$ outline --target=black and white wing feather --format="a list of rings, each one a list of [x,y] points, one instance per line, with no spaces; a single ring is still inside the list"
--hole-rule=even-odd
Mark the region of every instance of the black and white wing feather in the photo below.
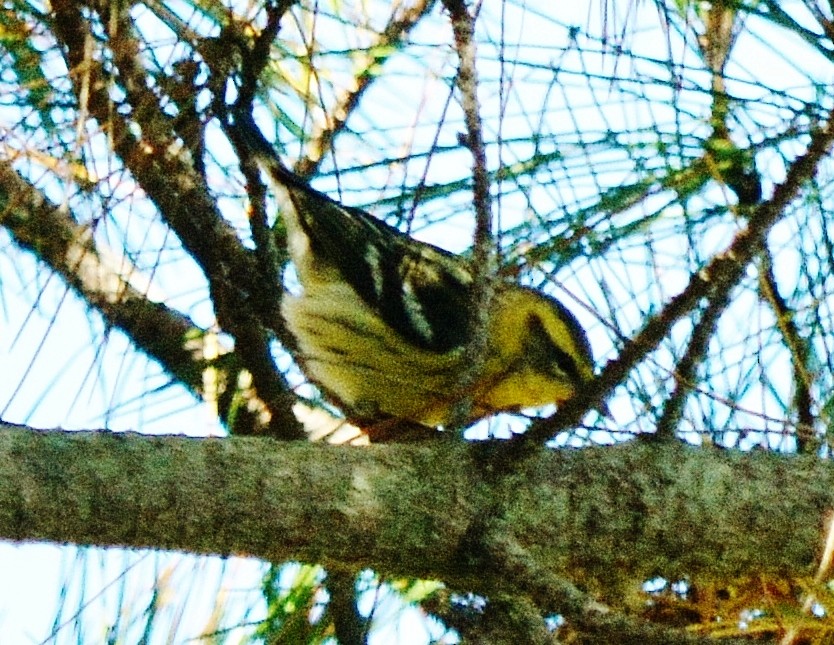
[[[314,189],[271,155],[263,163],[272,178],[287,195],[294,213],[286,214],[295,218],[310,246],[311,257],[325,269],[332,268],[390,328],[421,349],[444,353],[466,345],[473,322],[471,303],[472,276],[464,259],[432,245],[416,241],[361,209],[345,206]]]

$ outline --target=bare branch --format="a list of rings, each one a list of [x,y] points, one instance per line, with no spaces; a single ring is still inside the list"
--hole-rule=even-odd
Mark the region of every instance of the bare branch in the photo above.
[[[33,432],[5,426],[0,434],[0,534],[3,538],[173,549],[202,553],[251,555],[270,561],[300,560],[351,569],[369,567],[383,574],[443,580],[451,586],[498,599],[512,584],[540,610],[562,611],[579,627],[604,623],[622,630],[623,618],[606,612],[558,578],[572,579],[585,588],[598,590],[600,600],[617,609],[650,577],[720,580],[806,570],[815,563],[821,525],[834,503],[834,471],[829,463],[809,457],[786,458],[766,453],[747,454],[640,442],[579,451],[543,452],[497,481],[484,460],[484,445],[445,442],[429,446],[370,446],[356,449],[299,442],[269,445],[269,439],[197,439],[102,433]],[[640,633],[640,625],[632,623],[630,633]]]
[[[154,94],[148,89],[144,73],[136,60],[138,48],[131,35],[130,23],[125,16],[115,16],[114,23],[118,26],[110,35],[119,75],[135,117],[142,120],[141,137],[134,136],[128,119],[112,108],[107,74],[99,58],[92,56],[85,46],[91,27],[75,3],[60,0],[53,5],[55,33],[65,46],[79,102],[82,95],[79,83],[83,78],[91,90],[85,100],[89,113],[109,130],[115,151],[151,199],[209,280],[214,305],[221,326],[236,338],[235,348],[252,374],[256,390],[272,414],[271,431],[289,432],[289,439],[304,436],[290,411],[295,398],[271,359],[269,329],[274,329],[280,337],[285,337],[279,309],[278,286],[262,276],[254,259],[243,247],[231,226],[225,222],[198,172],[194,169],[189,154],[183,154],[171,121],[161,109]],[[98,7],[105,18],[109,15],[111,4]]]
[[[473,203],[475,211],[475,227],[472,256],[473,291],[472,304],[474,323],[472,337],[466,348],[466,363],[470,366],[460,378],[462,391],[477,382],[486,352],[487,334],[483,332],[489,327],[489,314],[494,293],[493,282],[497,264],[493,239],[490,188],[479,103],[477,94],[478,82],[474,36],[475,30],[475,17],[470,14],[463,0],[444,0],[444,6],[450,14],[459,60],[458,72],[456,83],[461,93],[461,102],[467,130],[464,140],[473,157]],[[456,411],[457,418],[462,420],[468,417],[472,400],[462,399]]]
[[[38,189],[21,177],[8,162],[0,161],[0,225],[8,230],[17,244],[32,251],[114,327],[124,331],[140,349],[156,360],[175,378],[195,393],[202,393],[203,348],[198,339],[204,332],[185,316],[149,299],[147,282],[139,287],[142,278],[126,259],[108,258],[94,241],[91,229],[80,225],[64,210],[48,202]]]
[[[368,53],[364,61],[357,61],[358,70],[354,77],[354,87],[344,93],[329,111],[330,119],[322,125],[310,135],[307,155],[297,163],[294,169],[300,176],[307,177],[313,175],[338,136],[345,128],[350,117],[360,105],[361,100],[376,79],[380,78],[379,69],[408,36],[424,16],[429,15],[437,0],[416,0],[412,6],[408,6],[401,10],[399,15],[393,14],[386,27],[373,44],[367,48]]]
[[[705,268],[692,276],[686,288],[666,305],[661,312],[649,319],[640,332],[626,344],[618,357],[608,363],[601,374],[586,390],[584,395],[565,404],[554,417],[532,426],[528,432],[518,438],[523,442],[540,442],[552,437],[555,433],[577,424],[589,407],[597,407],[607,392],[624,380],[632,368],[658,345],[680,319],[692,311],[703,297],[716,297],[718,293],[730,291],[743,276],[748,265],[760,252],[767,233],[782,216],[785,208],[796,196],[809,179],[813,177],[820,162],[828,153],[834,141],[834,113],[829,113],[828,119],[813,134],[807,151],[792,164],[784,181],[776,187],[771,198],[752,209],[747,228],[738,233],[725,251],[715,256]]]
[[[813,353],[807,341],[801,336],[795,317],[795,313],[789,306],[779,291],[769,251],[767,248],[761,256],[760,279],[760,287],[763,297],[770,305],[776,318],[776,324],[790,353],[794,374],[794,398],[797,414],[797,427],[796,431],[797,447],[800,452],[815,453],[819,447],[819,437],[815,436],[811,392],[813,378],[810,360]]]
[[[664,405],[663,413],[657,424],[657,429],[654,438],[663,440],[675,438],[677,427],[680,422],[689,393],[696,387],[697,382],[696,375],[697,369],[706,356],[710,340],[715,332],[719,318],[730,302],[730,289],[718,293],[707,304],[693,330],[686,352],[677,365],[675,373],[675,389]]]

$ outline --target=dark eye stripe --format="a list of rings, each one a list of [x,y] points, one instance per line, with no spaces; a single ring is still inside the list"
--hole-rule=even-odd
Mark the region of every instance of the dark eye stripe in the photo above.
[[[526,343],[526,357],[540,371],[557,375],[564,375],[576,383],[581,380],[578,364],[574,358],[555,343],[537,315],[530,315],[527,324],[528,337]]]
[[[578,366],[574,358],[561,349],[552,344],[553,354],[557,368],[573,381],[579,381],[581,380]]]

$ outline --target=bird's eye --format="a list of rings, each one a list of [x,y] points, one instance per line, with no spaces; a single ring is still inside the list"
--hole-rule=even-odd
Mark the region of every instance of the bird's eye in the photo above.
[[[549,330],[538,315],[533,314],[528,317],[527,324],[527,338],[525,344],[526,359],[537,371],[553,374],[557,376],[566,376],[572,380],[579,380],[580,376],[577,363],[567,350],[571,341],[566,332],[553,326]]]

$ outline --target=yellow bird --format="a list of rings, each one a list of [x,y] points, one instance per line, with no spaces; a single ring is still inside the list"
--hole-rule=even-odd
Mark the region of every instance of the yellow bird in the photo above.
[[[468,401],[467,424],[499,412],[508,412],[567,401],[593,377],[593,355],[585,334],[573,315],[559,301],[536,290],[513,283],[496,281],[486,329],[486,352],[475,380],[465,389],[460,383],[470,364],[465,351],[472,338],[476,318],[472,303],[473,276],[467,259],[410,237],[362,210],[346,206],[311,188],[305,181],[283,166],[258,132],[261,144],[252,150],[273,183],[288,235],[289,252],[302,289],[298,295],[287,294],[281,308],[288,328],[296,340],[296,358],[306,375],[343,410],[348,419],[371,431],[376,423],[388,426],[404,421],[431,427],[444,426],[459,419],[462,399]]]

